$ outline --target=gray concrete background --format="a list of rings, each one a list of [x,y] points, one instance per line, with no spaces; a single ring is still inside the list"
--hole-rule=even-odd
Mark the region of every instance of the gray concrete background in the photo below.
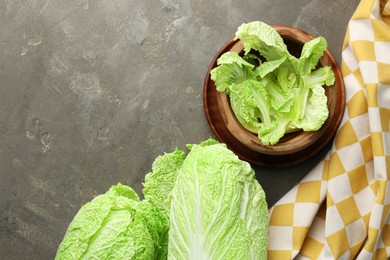
[[[200,0],[181,1],[177,0],[109,1],[79,0],[68,1],[52,0],[34,1],[0,0],[0,259],[52,259],[69,223],[82,205],[118,182],[132,186],[137,192],[141,192],[143,176],[149,172],[154,158],[177,147],[183,149],[187,143],[196,143],[213,136],[204,114],[202,99],[203,82],[206,71],[213,57],[226,41],[233,37],[238,26],[244,22],[260,20],[270,24],[283,24],[298,27],[316,36],[323,35],[328,41],[329,46],[340,65],[342,44],[348,21],[359,1],[281,0],[268,1]],[[308,162],[292,168],[275,170],[255,167],[258,179],[267,193],[268,202],[270,207],[305,175],[321,157],[323,153]]]

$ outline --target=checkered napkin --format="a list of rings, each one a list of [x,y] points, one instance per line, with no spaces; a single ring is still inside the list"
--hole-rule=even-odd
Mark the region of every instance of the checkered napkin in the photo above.
[[[390,2],[375,0],[362,0],[349,22],[342,53],[342,69],[346,90],[346,100],[347,104],[343,120],[334,140],[332,148],[321,162],[295,187],[270,209],[268,259],[388,259],[390,255],[390,15]]]

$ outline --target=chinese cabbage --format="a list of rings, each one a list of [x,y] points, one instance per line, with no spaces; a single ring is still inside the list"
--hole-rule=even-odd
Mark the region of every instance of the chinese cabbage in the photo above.
[[[241,160],[222,144],[215,144],[207,146],[194,146],[184,161],[177,178],[172,194],[170,219],[168,259],[206,260],[211,259],[266,259],[268,212],[264,191],[255,178],[254,173],[249,164]]]

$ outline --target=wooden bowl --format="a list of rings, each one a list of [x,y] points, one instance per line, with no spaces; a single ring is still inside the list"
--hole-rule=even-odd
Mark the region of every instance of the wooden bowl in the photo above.
[[[234,51],[240,54],[243,52],[243,45],[241,41],[233,38],[224,45],[214,58],[208,69],[205,79],[203,97],[205,113],[210,126],[219,141],[223,142],[242,159],[261,166],[290,166],[304,161],[310,158],[319,152],[331,141],[340,125],[344,113],[345,105],[345,90],[342,75],[338,65],[330,51],[326,50],[319,63],[319,66],[330,66],[334,72],[335,78],[335,84],[324,88],[328,99],[327,103],[329,111],[329,117],[318,131],[307,132],[301,131],[286,134],[276,145],[263,145],[257,135],[250,132],[243,127],[236,118],[231,108],[228,96],[224,93],[217,92],[214,83],[210,78],[210,71],[217,66],[215,61],[225,52]],[[277,32],[281,35],[291,54],[299,58],[304,43],[314,39],[315,37],[299,29],[288,26],[277,25],[273,25]]]

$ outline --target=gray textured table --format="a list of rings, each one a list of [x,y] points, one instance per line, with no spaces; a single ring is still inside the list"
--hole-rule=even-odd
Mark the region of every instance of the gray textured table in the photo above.
[[[0,259],[52,259],[68,225],[82,204],[103,193],[113,184],[120,182],[132,186],[137,192],[141,192],[143,176],[149,172],[155,157],[176,147],[184,149],[186,143],[196,143],[213,136],[204,114],[202,99],[203,82],[206,71],[213,57],[226,41],[232,37],[240,23],[260,20],[270,24],[281,24],[295,26],[317,36],[322,35],[327,39],[329,47],[340,65],[341,49],[347,23],[359,1],[282,0],[234,1],[181,1],[175,0],[111,1],[76,0],[70,1],[48,0],[40,1],[0,0]],[[292,168],[275,170],[255,167],[258,179],[267,193],[268,202],[270,207],[304,176],[318,161],[324,152],[311,160]]]

